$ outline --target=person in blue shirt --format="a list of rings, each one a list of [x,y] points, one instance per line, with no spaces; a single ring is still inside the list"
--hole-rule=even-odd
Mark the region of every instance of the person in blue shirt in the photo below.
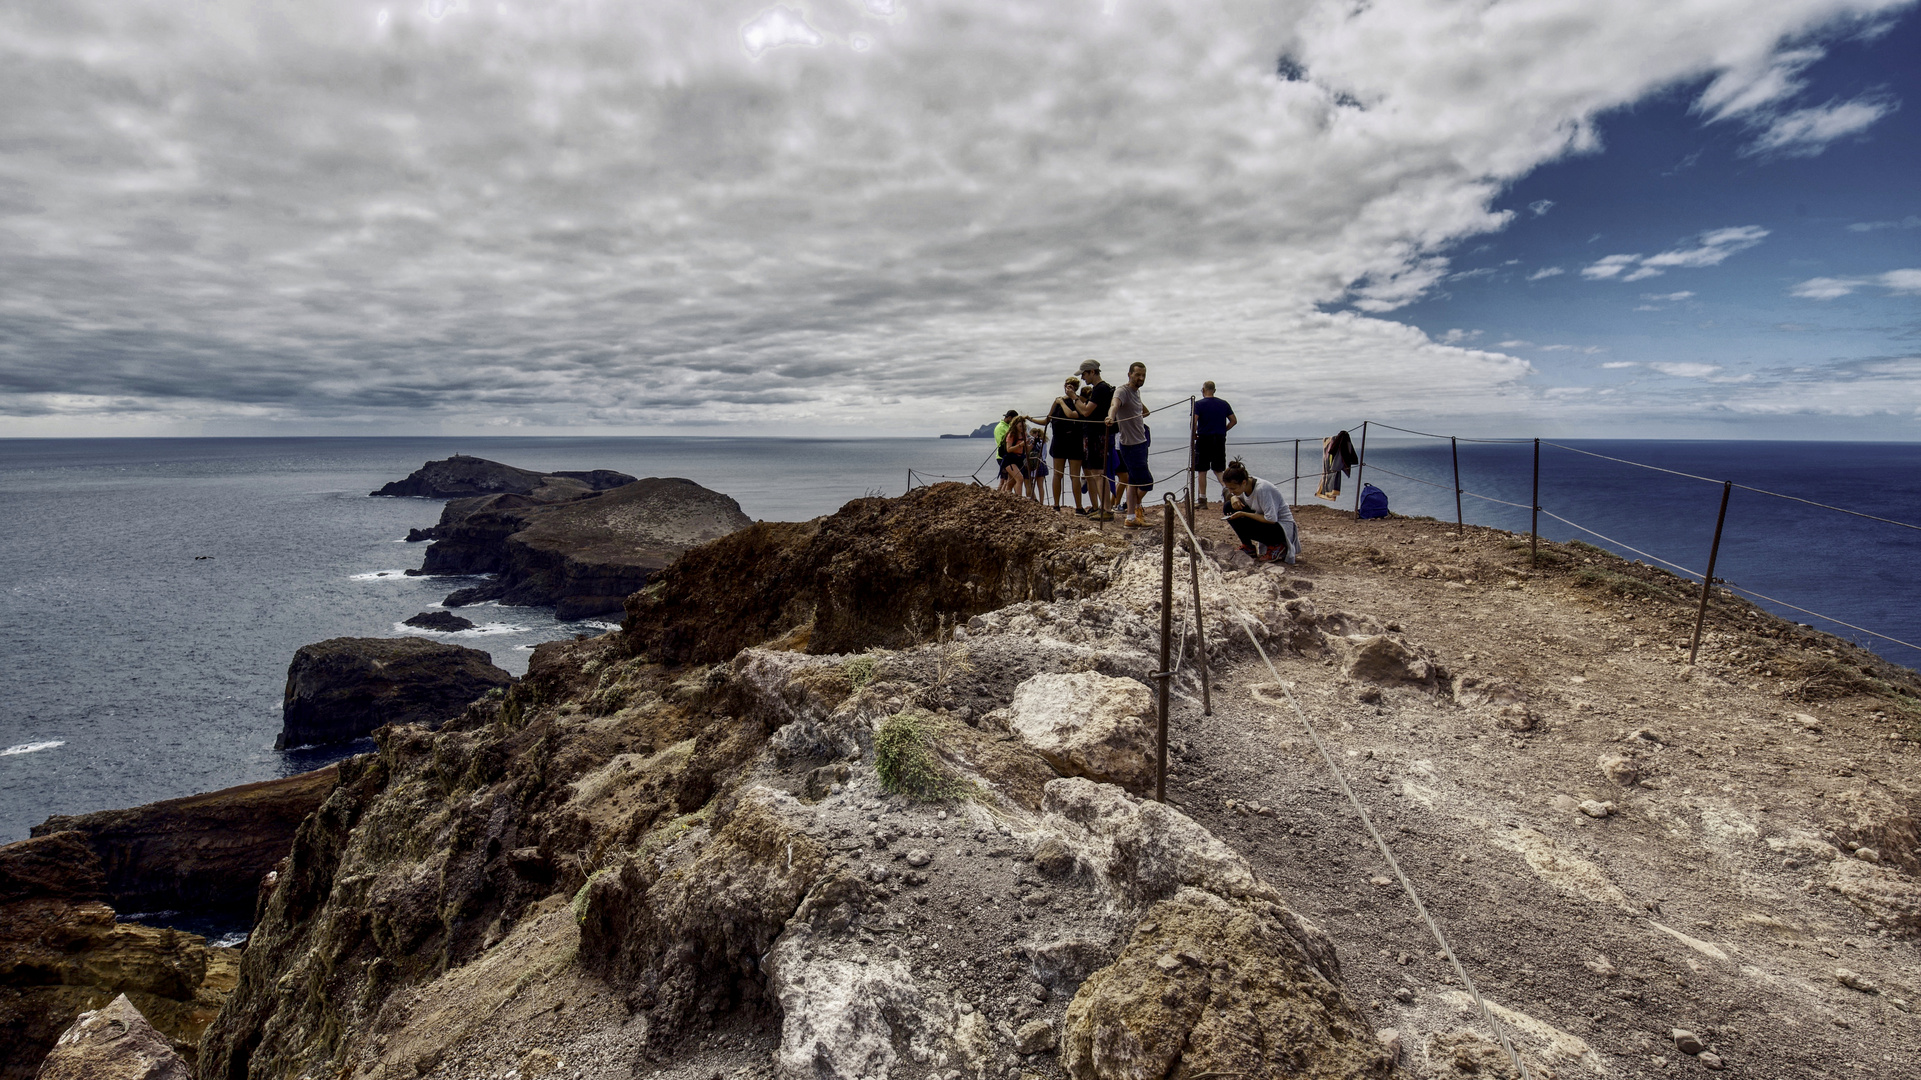
[[[1227,465],[1225,448],[1227,432],[1237,425],[1237,418],[1228,402],[1216,396],[1216,384],[1211,380],[1203,383],[1201,398],[1194,402],[1191,419],[1193,466],[1197,481],[1198,506],[1207,507],[1207,475],[1211,470],[1218,481]]]

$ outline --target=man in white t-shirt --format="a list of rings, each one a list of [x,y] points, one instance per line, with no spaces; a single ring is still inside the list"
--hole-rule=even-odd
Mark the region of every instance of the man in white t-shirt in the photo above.
[[[1255,557],[1257,561],[1295,563],[1300,549],[1297,526],[1283,493],[1274,484],[1249,475],[1241,461],[1235,460],[1221,473],[1222,484],[1229,494],[1223,501],[1223,516],[1240,539],[1242,550]]]

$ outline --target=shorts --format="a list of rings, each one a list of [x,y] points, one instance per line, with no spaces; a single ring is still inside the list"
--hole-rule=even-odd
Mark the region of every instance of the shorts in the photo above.
[[[1085,461],[1086,447],[1086,439],[1080,431],[1063,428],[1055,432],[1050,451],[1056,461]]]
[[[1112,439],[1102,425],[1088,435],[1085,442],[1085,452],[1084,461],[1096,469],[1105,469],[1108,463]]]
[[[1198,434],[1195,439],[1193,468],[1198,472],[1220,472],[1225,470],[1227,463],[1225,448],[1226,433],[1218,434]]]
[[[1140,489],[1143,493],[1153,487],[1154,479],[1148,466],[1148,443],[1142,443],[1130,445],[1123,444],[1120,448],[1121,470],[1127,474],[1129,485]]]

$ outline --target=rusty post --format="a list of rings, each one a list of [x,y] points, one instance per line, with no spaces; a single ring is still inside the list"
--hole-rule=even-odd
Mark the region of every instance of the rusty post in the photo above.
[[[1171,670],[1172,589],[1174,527],[1175,506],[1170,492],[1164,498],[1164,512],[1159,669],[1155,676],[1157,683],[1157,730],[1156,801],[1165,802],[1165,787]]]
[[[1725,481],[1709,558],[1703,584],[1700,604],[1689,653],[1689,665],[1695,664],[1702,633],[1709,600],[1714,580],[1714,573],[1732,486],[1732,481]]]
[[[1541,509],[1539,495],[1540,463],[1540,438],[1534,438],[1533,484],[1533,494],[1531,503],[1530,550],[1530,566],[1538,566],[1538,516]]]
[[[1300,467],[1300,450],[1301,440],[1297,438],[1294,442],[1294,451],[1293,506],[1300,506],[1299,493]]]
[[[1450,436],[1450,440],[1453,462],[1454,486],[1457,506],[1457,537],[1464,535],[1464,528],[1462,508],[1462,487],[1460,482],[1458,452],[1458,438]]]
[[[1354,517],[1359,518],[1358,505],[1362,493],[1365,465],[1365,451],[1367,438],[1368,422],[1364,420],[1362,427],[1363,434],[1359,451],[1354,486]]]

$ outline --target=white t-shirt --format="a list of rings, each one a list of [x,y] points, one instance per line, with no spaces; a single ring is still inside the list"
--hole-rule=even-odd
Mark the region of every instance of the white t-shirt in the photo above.
[[[1251,508],[1272,522],[1287,524],[1294,521],[1285,496],[1278,487],[1263,479],[1254,478],[1254,488],[1251,494]]]

